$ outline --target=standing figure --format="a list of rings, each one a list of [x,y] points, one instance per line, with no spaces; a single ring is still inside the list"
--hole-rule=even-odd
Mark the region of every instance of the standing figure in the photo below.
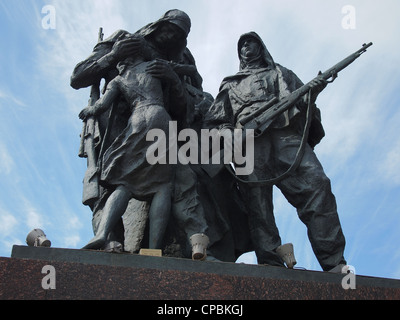
[[[331,184],[313,150],[314,146],[320,142],[324,134],[315,100],[327,83],[321,82],[315,83],[308,101],[313,111],[313,116],[302,158],[298,162],[296,170],[287,175],[283,174],[296,162],[297,155],[303,139],[307,120],[307,97],[277,117],[269,129],[254,140],[254,170],[240,186],[247,204],[250,234],[259,263],[280,266],[285,266],[276,250],[281,244],[281,239],[274,219],[272,194],[274,185],[270,183],[260,183],[260,181],[272,181],[272,177],[282,177],[273,181],[286,198],[297,210],[299,218],[306,225],[313,250],[323,270],[327,271],[346,263],[344,256],[345,240],[339,220],[335,198],[331,190]],[[303,85],[293,72],[275,63],[260,37],[254,31],[241,36],[238,42],[238,53],[240,61],[240,70],[237,74],[223,79],[219,93],[205,118],[208,127],[227,128],[240,128],[239,121],[264,106],[274,97],[282,99]]]

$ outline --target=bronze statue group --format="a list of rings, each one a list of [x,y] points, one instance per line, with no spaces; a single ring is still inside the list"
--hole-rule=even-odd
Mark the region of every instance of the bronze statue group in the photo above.
[[[239,177],[235,175],[233,162],[210,176],[201,164],[163,163],[149,164],[145,154],[155,144],[146,136],[151,129],[160,129],[166,133],[166,139],[170,138],[169,122],[176,121],[178,130],[189,128],[199,132],[203,129],[231,130],[241,129],[241,120],[253,114],[273,100],[281,101],[304,85],[294,73],[274,61],[261,38],[254,32],[244,33],[238,41],[237,53],[240,61],[240,71],[223,79],[218,95],[214,98],[202,89],[202,78],[196,69],[195,60],[186,45],[191,23],[189,16],[180,10],[169,10],[158,20],[133,33],[120,30],[96,45],[91,55],[75,67],[71,79],[71,86],[76,89],[99,85],[102,78],[104,83],[99,99],[82,110],[79,116],[82,120],[94,119],[95,125],[83,132],[82,144],[90,134],[96,142],[87,146],[95,155],[94,172],[99,193],[87,202],[93,213],[93,237],[83,249],[103,250],[116,242],[128,247],[162,249],[165,255],[204,260],[234,261],[244,252],[255,251],[259,264],[285,267],[285,262],[277,249],[282,245],[278,229],[275,222],[272,193],[274,184],[297,210],[298,216],[305,225],[312,248],[323,270],[339,272],[346,263],[344,256],[345,241],[338,215],[336,201],[331,189],[331,184],[314,152],[314,148],[324,136],[319,110],[314,101],[327,84],[325,80],[316,80],[310,84],[308,93],[301,96],[295,103],[275,117],[267,129],[254,139],[254,169],[251,174]],[[140,230],[139,237],[130,237],[126,221],[132,221],[131,229]],[[170,146],[158,158],[167,160],[170,153],[177,149]]]

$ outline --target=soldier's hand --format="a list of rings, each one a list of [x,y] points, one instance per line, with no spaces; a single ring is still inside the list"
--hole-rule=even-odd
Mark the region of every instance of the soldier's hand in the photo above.
[[[312,80],[310,84],[311,94],[311,100],[314,104],[319,94],[324,90],[328,83],[327,81],[321,78],[317,78],[313,80]]]
[[[178,83],[179,82],[179,78],[176,73],[173,69],[171,65],[166,61],[161,59],[157,59],[151,62],[150,62],[146,69],[146,71],[154,77],[174,83]]]
[[[130,37],[116,42],[113,47],[111,53],[116,60],[120,61],[130,56],[133,56],[140,53],[142,48],[144,44],[144,40],[142,38],[138,37]]]
[[[317,78],[313,80],[312,80],[310,84],[311,86],[312,93],[313,95],[317,95],[324,90],[328,83],[327,81],[321,78]]]

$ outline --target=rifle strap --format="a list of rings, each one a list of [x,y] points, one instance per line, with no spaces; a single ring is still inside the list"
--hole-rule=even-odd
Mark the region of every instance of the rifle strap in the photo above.
[[[297,169],[301,162],[304,155],[306,145],[308,140],[309,132],[312,120],[312,113],[313,113],[311,101],[311,88],[308,93],[308,104],[306,116],[306,122],[302,137],[301,142],[294,161],[287,171],[281,175],[277,177],[265,180],[251,181],[244,180],[238,177],[230,165],[226,165],[227,170],[233,175],[236,180],[249,186],[250,187],[255,187],[270,186],[275,184],[279,182],[291,174]]]

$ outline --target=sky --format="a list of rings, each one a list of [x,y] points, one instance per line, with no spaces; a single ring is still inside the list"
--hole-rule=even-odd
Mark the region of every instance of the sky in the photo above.
[[[305,0],[301,1],[279,0],[217,0],[78,0],[0,0],[0,27],[1,31],[0,73],[0,256],[9,257],[13,244],[24,245],[27,234],[34,228],[43,228],[54,247],[79,249],[92,238],[91,211],[81,203],[83,178],[87,161],[78,157],[79,139],[82,124],[77,114],[87,105],[89,89],[73,90],[68,83],[75,65],[89,56],[96,42],[99,26],[104,28],[105,38],[120,28],[133,32],[162,16],[169,9],[182,9],[192,18],[192,28],[188,38],[188,46],[196,60],[197,67],[204,80],[203,88],[215,97],[222,79],[237,72],[239,67],[236,47],[240,34],[256,31],[264,41],[275,61],[294,71],[303,82],[307,82],[361,47],[362,43],[373,42],[373,46],[321,93],[317,101],[326,135],[315,151],[327,175],[331,180],[346,241],[345,257],[358,275],[400,279],[400,76],[399,32],[400,28],[400,2],[396,0]],[[275,216],[283,243],[293,242],[298,268],[321,271],[308,240],[306,229],[279,190],[274,189]],[[254,254],[250,253],[238,260],[255,264]]]

